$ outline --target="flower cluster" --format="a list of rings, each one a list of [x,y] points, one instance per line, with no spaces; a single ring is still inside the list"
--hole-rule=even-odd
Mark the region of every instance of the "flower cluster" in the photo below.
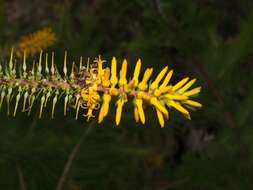
[[[108,113],[112,97],[116,97],[116,115],[115,120],[117,126],[120,123],[124,104],[128,102],[131,99],[134,106],[134,117],[137,122],[145,123],[145,118],[144,105],[150,105],[154,107],[156,113],[161,127],[164,127],[165,119],[169,119],[169,113],[168,109],[173,108],[182,113],[186,118],[190,119],[189,111],[185,108],[193,109],[202,107],[202,105],[196,101],[190,100],[190,98],[200,93],[201,88],[199,87],[189,90],[189,89],[196,81],[196,79],[189,80],[189,77],[184,78],[174,85],[170,84],[170,80],[173,74],[173,70],[168,71],[168,66],[165,67],[155,78],[150,84],[149,82],[154,68],[148,68],[146,69],[142,78],[140,77],[141,65],[141,59],[138,60],[135,67],[133,76],[128,82],[127,77],[127,60],[124,59],[120,69],[119,76],[117,72],[117,61],[115,57],[112,58],[111,67],[103,67],[104,61],[99,57],[94,62],[98,64],[96,69],[91,69],[91,77],[87,81],[91,84],[88,89],[82,90],[81,96],[88,111],[86,115],[89,118],[94,116],[92,111],[99,108],[99,103],[102,99],[102,103],[98,117],[98,122],[101,123]],[[102,91],[102,98],[100,95]]]
[[[38,31],[21,37],[20,41],[17,43],[16,48],[16,53],[18,57],[22,57],[24,51],[25,51],[27,55],[31,55],[32,56],[38,53],[42,50],[44,50],[56,43],[56,36],[54,32],[53,32],[51,28],[45,28]]]
[[[16,64],[13,63],[13,52],[11,55],[9,65],[4,67],[4,73],[0,64],[0,109],[5,97],[7,104],[7,114],[10,114],[10,102],[12,98],[16,100],[13,116],[15,116],[21,97],[23,97],[23,112],[28,111],[29,115],[35,100],[40,100],[40,108],[39,117],[41,117],[44,109],[51,100],[52,106],[51,116],[54,117],[55,107],[60,97],[64,97],[64,115],[67,114],[68,107],[76,109],[76,120],[81,110],[84,110],[83,115],[89,119],[98,115],[98,123],[101,123],[105,117],[109,114],[110,106],[113,99],[116,101],[116,114],[115,119],[116,125],[120,124],[122,114],[125,104],[132,101],[135,121],[145,124],[145,113],[144,109],[149,105],[153,107],[157,115],[161,127],[165,127],[165,122],[169,117],[169,110],[173,108],[182,113],[186,118],[190,119],[190,115],[188,109],[194,110],[203,106],[199,103],[190,99],[199,94],[201,87],[190,89],[197,79],[184,78],[174,85],[170,82],[173,74],[173,70],[168,70],[168,66],[162,69],[158,75],[151,80],[153,68],[147,68],[141,77],[141,59],[137,61],[132,77],[128,81],[127,72],[127,67],[128,63],[125,58],[120,66],[115,57],[112,58],[110,67],[104,67],[105,61],[100,56],[90,64],[88,59],[86,66],[83,66],[83,60],[81,56],[79,67],[72,63],[70,74],[68,70],[67,51],[65,54],[63,69],[63,75],[60,74],[54,62],[54,53],[52,53],[51,62],[51,66],[49,69],[49,56],[46,54],[43,67],[43,56],[41,51],[38,63],[34,60],[32,68],[27,69],[26,53],[24,54],[23,63],[20,67],[20,75],[16,71]],[[118,73],[118,66],[120,68]]]

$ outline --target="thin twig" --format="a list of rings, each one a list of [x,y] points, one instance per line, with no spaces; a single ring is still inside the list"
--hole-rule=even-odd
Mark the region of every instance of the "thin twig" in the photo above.
[[[25,182],[24,177],[20,164],[19,165],[18,161],[16,161],[16,167],[19,179],[20,187],[21,190],[27,190],[27,187]]]
[[[60,177],[57,185],[56,190],[62,190],[63,188],[63,186],[66,180],[67,176],[68,175],[72,165],[73,161],[75,158],[78,152],[83,141],[89,132],[94,122],[91,122],[88,126],[88,128],[86,129],[76,145],[73,148],[64,167],[64,169],[61,176]]]

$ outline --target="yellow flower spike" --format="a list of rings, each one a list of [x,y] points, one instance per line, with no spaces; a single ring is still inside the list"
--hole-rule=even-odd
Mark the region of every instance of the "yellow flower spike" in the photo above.
[[[172,76],[174,71],[172,70],[170,70],[168,74],[166,76],[163,82],[159,87],[160,89],[165,88],[168,84]]]
[[[160,111],[167,117],[168,117],[168,113],[167,109],[163,106],[161,102],[160,103],[156,97],[152,97],[150,100],[150,104],[155,106],[155,108],[156,108]]]
[[[147,89],[148,86],[147,83],[152,74],[153,70],[152,68],[147,68],[149,69],[146,69],[142,80],[138,86],[139,89],[143,91]]]
[[[196,81],[196,79],[193,79],[191,80],[180,89],[179,90],[178,92],[181,93],[183,93],[191,87]]]
[[[116,112],[116,118],[115,116],[116,125],[118,126],[121,120],[121,118],[123,106],[127,101],[126,99],[120,98],[116,103],[117,107]]]
[[[186,115],[190,114],[189,113],[185,108],[180,105],[180,103],[178,103],[172,100],[170,100],[169,102],[168,100],[168,105],[173,107],[179,111],[180,112]]]
[[[189,77],[187,77],[185,78],[180,81],[175,85],[173,86],[172,90],[175,91],[177,90],[185,84],[189,79]]]
[[[145,123],[145,115],[143,109],[143,100],[141,99],[137,99],[136,98],[135,103],[137,107],[140,119],[143,124]]]
[[[134,110],[134,117],[136,122],[139,122],[139,116],[138,109],[135,105]]]
[[[134,87],[136,87],[138,85],[139,81],[139,77],[141,66],[141,61],[139,58],[138,60],[135,67],[133,79],[134,83]]]
[[[116,85],[118,81],[117,74],[117,62],[115,57],[114,56],[111,62],[111,76],[110,81],[113,87],[114,86]]]
[[[165,124],[164,119],[162,112],[157,109],[156,110],[156,111],[159,123],[162,129],[163,127],[164,129],[164,122]]]
[[[127,84],[126,73],[127,75],[127,62],[125,58],[124,61],[123,61],[120,73],[119,86],[123,86]]]
[[[109,69],[108,67],[104,69],[104,77],[102,81],[102,86],[107,88],[108,87],[110,86],[110,79],[109,81],[110,77],[110,67]]]
[[[203,105],[198,102],[190,100],[187,100],[182,103],[184,103],[194,107],[201,108],[202,106]]]
[[[201,92],[201,87],[196,87],[198,88],[195,88],[182,94],[182,95],[187,96],[193,96],[199,94],[200,90]]]
[[[150,88],[152,90],[156,89],[158,87],[159,83],[162,79],[166,73],[168,69],[168,66],[167,66],[159,73],[154,82],[151,83]]]

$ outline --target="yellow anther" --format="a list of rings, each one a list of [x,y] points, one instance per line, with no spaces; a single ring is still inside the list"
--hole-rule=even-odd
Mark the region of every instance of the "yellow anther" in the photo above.
[[[123,61],[120,73],[119,86],[123,86],[127,84],[126,74],[127,72],[127,62],[125,58],[124,61]]]
[[[138,86],[139,89],[144,91],[145,90],[146,90],[148,86],[147,83],[149,79],[150,78],[153,71],[153,69],[151,68],[147,68],[149,69],[146,69],[142,80]]]
[[[117,62],[115,57],[114,56],[111,62],[111,76],[110,81],[113,87],[114,86],[116,85],[118,81],[117,74]]]
[[[166,73],[168,69],[168,66],[167,66],[159,73],[154,82],[151,83],[150,88],[152,90],[156,89],[158,87],[159,83],[162,79]]]

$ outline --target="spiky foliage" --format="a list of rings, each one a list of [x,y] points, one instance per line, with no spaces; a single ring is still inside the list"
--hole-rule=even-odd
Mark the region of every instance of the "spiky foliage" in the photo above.
[[[34,61],[31,70],[27,69],[27,61],[25,52],[23,58],[23,63],[18,70],[14,61],[12,50],[9,63],[4,70],[0,66],[0,83],[1,87],[0,108],[6,98],[7,106],[7,114],[10,115],[11,100],[15,98],[13,116],[16,115],[20,102],[23,101],[22,111],[30,114],[36,99],[40,102],[39,117],[42,117],[43,109],[49,104],[51,104],[51,116],[53,119],[55,113],[56,105],[61,96],[64,100],[64,115],[67,114],[68,107],[73,107],[76,111],[76,120],[81,110],[85,110],[83,115],[87,117],[87,120],[95,116],[94,111],[99,110],[98,119],[99,124],[109,114],[109,105],[113,96],[116,100],[116,118],[115,116],[116,125],[119,125],[124,105],[131,99],[134,106],[134,116],[137,123],[140,120],[144,125],[145,121],[144,105],[151,105],[155,110],[161,127],[164,127],[165,119],[169,119],[169,113],[168,109],[174,108],[190,119],[189,111],[185,107],[192,109],[203,107],[200,103],[189,99],[196,95],[200,92],[200,87],[189,90],[190,87],[195,83],[196,79],[191,80],[187,77],[183,79],[174,85],[170,84],[170,80],[174,70],[168,71],[168,65],[158,74],[152,82],[149,81],[154,68],[147,68],[144,73],[142,79],[140,79],[141,65],[141,59],[138,60],[135,67],[133,76],[128,82],[127,77],[127,59],[123,61],[119,75],[117,71],[117,61],[115,57],[112,58],[111,67],[102,67],[106,61],[101,59],[101,57],[96,58],[93,63],[83,66],[82,57],[80,59],[80,63],[78,68],[73,62],[70,72],[68,70],[67,52],[65,52],[63,71],[63,75],[60,74],[54,62],[54,53],[51,54],[51,63],[49,67],[49,61],[48,54],[46,54],[44,63],[42,60],[43,55],[41,51],[38,63]]]

